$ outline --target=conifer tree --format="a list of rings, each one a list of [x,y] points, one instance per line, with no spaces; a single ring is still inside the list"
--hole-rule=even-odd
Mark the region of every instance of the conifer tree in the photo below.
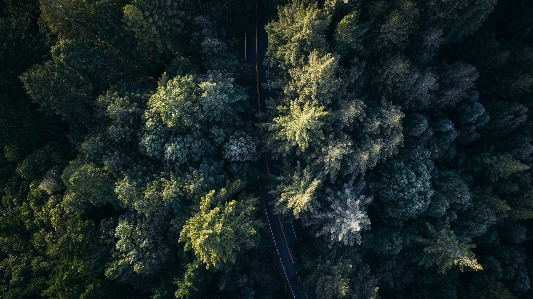
[[[192,218],[188,219],[180,233],[180,242],[185,242],[185,250],[192,250],[200,261],[206,265],[206,268],[212,267],[219,268],[225,263],[235,263],[239,251],[249,249],[257,243],[258,231],[260,226],[260,222],[254,218],[255,208],[257,199],[243,193],[239,195],[238,200],[232,199],[239,190],[237,189],[236,182],[227,189],[221,189],[217,194],[214,190],[205,195],[200,203],[199,212],[195,214]]]
[[[423,242],[429,245],[424,248],[425,255],[419,263],[427,266],[434,263],[438,266],[441,273],[444,273],[454,265],[458,265],[462,272],[465,266],[476,271],[483,270],[483,268],[474,257],[475,255],[471,252],[470,248],[475,248],[475,245],[469,244],[472,240],[466,240],[464,241],[458,240],[454,233],[449,228],[445,228],[437,232],[432,226],[428,225],[428,229],[429,233],[434,239],[430,241],[426,240]]]
[[[373,199],[359,194],[364,186],[364,182],[360,181],[355,187],[352,183],[345,184],[341,190],[335,193],[329,189],[326,190],[328,195],[327,199],[331,204],[329,212],[317,213],[309,223],[318,223],[321,228],[316,234],[317,237],[324,234],[329,241],[329,246],[336,242],[341,242],[345,245],[354,245],[354,243],[361,244],[361,231],[370,229],[370,220],[366,214],[365,208]]]

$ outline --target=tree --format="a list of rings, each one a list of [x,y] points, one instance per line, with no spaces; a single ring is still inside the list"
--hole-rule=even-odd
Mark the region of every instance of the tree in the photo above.
[[[7,147],[8,151],[16,155],[23,156],[39,148],[57,133],[57,119],[47,117],[41,112],[35,110],[35,106],[25,91],[19,77],[24,72],[34,63],[39,63],[48,58],[50,44],[55,42],[49,31],[38,23],[39,7],[37,1],[9,1],[5,0],[0,9],[0,43],[4,46],[0,59],[0,147]]]
[[[513,158],[511,154],[507,153],[498,154],[494,154],[494,147],[490,147],[487,151],[473,157],[468,166],[474,174],[488,179],[493,182],[495,182],[503,178],[504,179],[508,178],[511,174],[529,169],[530,167]]]
[[[451,222],[451,226],[456,234],[462,238],[473,238],[481,236],[491,230],[491,226],[496,224],[498,220],[496,215],[501,216],[505,215],[509,209],[508,205],[498,197],[480,196],[477,190],[473,190],[476,192],[472,198],[472,204],[463,208],[462,210],[455,210],[455,217],[451,212],[452,219],[457,218],[455,221]]]
[[[368,25],[364,24],[360,24],[360,11],[354,10],[343,17],[336,25],[334,36],[335,44],[335,48],[336,52],[343,56],[352,56],[357,52],[364,50],[363,41],[363,36],[368,29]]]
[[[257,145],[258,141],[253,137],[241,131],[237,131],[229,138],[228,142],[224,144],[223,148],[223,154],[224,158],[230,161],[235,162],[254,161],[257,151]]]
[[[432,188],[430,179],[433,168],[433,162],[428,159],[428,152],[422,149],[411,149],[411,152],[404,151],[396,158],[381,165],[372,176],[369,182],[369,186],[375,197],[374,203],[381,212],[382,217],[390,217],[405,220],[415,217],[426,210],[430,202],[431,197],[435,191]]]
[[[464,1],[454,3],[448,2],[435,2],[417,1],[420,13],[421,25],[422,28],[438,28],[442,30],[443,34],[444,44],[450,44],[454,42],[460,42],[464,38],[472,34],[478,29],[482,22],[488,18],[489,14],[493,11],[497,1],[492,0],[488,1],[476,1],[472,2]]]
[[[496,100],[487,103],[486,108],[490,116],[490,120],[488,122],[483,128],[483,133],[486,138],[500,138],[517,129],[526,119],[527,108],[519,103]]]
[[[250,249],[258,243],[258,235],[257,231],[261,226],[261,222],[254,217],[256,210],[257,199],[245,193],[241,193],[236,200],[231,198],[237,195],[239,182],[235,182],[227,189],[223,188],[218,192],[212,190],[203,197],[200,203],[199,211],[187,220],[180,233],[179,242],[185,242],[185,250],[192,250],[197,258],[208,267],[220,268],[224,263],[235,263],[239,252]]]
[[[354,266],[348,259],[340,259],[336,264],[330,260],[323,260],[317,264],[318,263],[313,263],[312,269],[315,271],[309,279],[308,283],[313,286],[313,289],[319,298],[346,298],[351,293],[350,286],[350,279],[349,274]],[[311,265],[306,265],[310,268]],[[314,286],[311,281],[315,283]]]
[[[166,1],[159,1],[155,2],[142,0],[135,0],[130,4],[126,4],[123,8],[123,19],[126,31],[132,31],[137,41],[137,50],[143,53],[172,52],[178,52],[181,48],[182,29],[184,25],[182,21],[184,13],[180,9],[180,2]]]
[[[96,206],[99,206],[115,202],[115,196],[113,192],[114,186],[112,178],[99,168],[90,163],[84,163],[81,161],[73,161],[63,172],[62,178],[70,192],[74,192],[84,197]]]
[[[341,106],[338,110],[331,114],[332,121],[326,122],[329,125],[334,124],[333,131],[327,137],[321,149],[322,153],[328,150],[328,155],[321,154],[315,155],[319,158],[318,163],[317,172],[328,173],[335,178],[336,173],[335,169],[337,161],[342,157],[339,173],[344,176],[348,176],[354,179],[358,176],[375,167],[380,161],[384,161],[398,152],[399,148],[403,143],[403,138],[401,121],[404,115],[399,109],[387,102],[381,102],[380,106],[374,104],[363,111],[353,111],[354,115],[350,117],[348,114],[351,110],[344,110],[345,107]],[[357,119],[346,128],[342,118],[353,117]],[[339,133],[344,126],[347,132]],[[347,153],[340,156],[338,155],[341,153]]]
[[[392,11],[383,14],[382,19],[379,24],[379,29],[376,28],[376,37],[374,47],[375,50],[388,50],[392,47],[402,49],[408,42],[408,36],[417,26],[417,20],[419,17],[419,10],[416,6],[416,4],[410,1],[399,1],[398,4],[394,5]]]
[[[364,187],[364,181],[360,181],[355,187],[352,183],[345,184],[341,190],[335,193],[331,190],[327,189],[327,200],[331,203],[330,210],[325,212],[319,213],[313,216],[311,223],[318,223],[321,228],[316,234],[317,237],[324,234],[329,241],[329,246],[336,242],[342,242],[343,244],[353,246],[355,242],[360,245],[361,243],[361,231],[370,229],[370,220],[365,212],[366,205],[371,204],[372,198],[359,194]]]
[[[278,13],[278,20],[269,24],[265,27],[269,37],[267,53],[267,60],[270,65],[275,65],[286,71],[290,68],[300,66],[304,64],[307,57],[313,50],[317,50],[318,54],[323,55],[327,49],[327,45],[325,37],[330,20],[329,16],[322,10],[318,8],[317,4],[311,1],[307,1],[295,0],[281,7]]]
[[[316,256],[305,255],[302,262],[303,266],[301,273],[303,273],[302,280],[303,289],[308,293],[314,292],[317,298],[377,298],[377,293],[376,280],[370,273],[368,266],[362,262],[361,257],[352,247],[345,247],[342,249],[336,246],[332,249],[322,245],[318,245],[314,248],[321,254]]]
[[[202,108],[203,116],[207,122],[218,122],[227,124],[236,121],[235,112],[244,112],[241,106],[248,98],[244,88],[234,83],[234,80],[229,73],[224,74],[219,71],[208,71],[206,76],[202,78],[202,82],[198,85],[200,89],[200,97],[199,101]]]
[[[456,142],[459,145],[466,145],[475,141],[481,136],[479,132],[490,119],[490,117],[485,108],[478,100],[480,95],[476,92],[472,92],[469,99],[461,102],[448,113],[449,118],[453,121],[453,125],[459,133]]]
[[[117,298],[118,288],[108,279],[100,273],[88,272],[89,264],[97,264],[102,261],[97,259],[90,262],[86,260],[86,252],[96,251],[99,245],[97,241],[99,237],[92,221],[83,220],[78,217],[78,215],[65,213],[61,208],[55,207],[51,212],[50,219],[54,228],[54,232],[44,235],[48,243],[47,254],[49,258],[54,258],[55,265],[52,267],[50,277],[47,283],[49,287],[43,291],[43,295],[51,297],[64,298],[74,297],[85,298],[98,298],[102,296],[113,298]]]
[[[520,134],[514,134],[510,136],[505,140],[496,143],[495,145],[500,152],[508,152],[512,154],[514,158],[524,162],[530,160],[530,156],[533,151],[533,145],[531,145],[531,138],[519,133]]]
[[[531,18],[529,13],[532,9],[530,2],[522,0],[511,0],[513,1],[498,2],[494,8],[497,13],[489,15],[489,21],[486,27],[492,31],[498,34],[498,37],[511,37],[514,39],[531,42],[531,32],[529,32],[530,24],[529,22]]]
[[[78,0],[72,1],[59,0],[61,1],[41,0],[39,1],[42,12],[42,16],[47,25],[53,33],[59,35],[60,38],[68,38],[80,36],[92,36],[96,33],[92,23],[91,22],[90,9],[92,2]]]
[[[52,58],[54,62],[75,72],[86,81],[90,82],[94,92],[99,93],[115,85],[121,80],[129,79],[134,77],[133,72],[141,73],[142,71],[139,65],[134,62],[127,61],[127,57],[123,57],[122,53],[114,47],[101,41],[93,41],[73,39],[60,39],[51,49]]]
[[[415,270],[412,266],[411,261],[403,254],[397,254],[393,255],[386,255],[372,265],[372,270],[378,282],[380,293],[387,294],[393,294],[396,292],[400,292],[405,289],[408,285],[414,281],[414,276]]]
[[[348,136],[345,135],[344,138],[335,139],[330,137],[327,144],[322,147],[312,164],[313,169],[318,173],[315,175],[323,181],[328,175],[330,180],[333,184],[337,180],[338,174],[342,175],[351,174],[353,165],[349,164],[354,152],[354,147]]]
[[[174,294],[175,298],[182,299],[194,298],[197,294],[203,292],[205,283],[211,278],[207,271],[203,270],[199,261],[195,261],[191,263],[186,265],[186,270],[184,273],[182,278],[176,279],[174,283],[176,284],[177,289]]]
[[[492,269],[491,274],[496,273],[500,274],[495,278],[502,282],[512,293],[514,295],[518,297],[523,295],[531,288],[531,282],[527,271],[525,262],[527,257],[524,251],[524,248],[516,244],[496,243],[494,247],[490,248],[487,258],[491,257],[496,260],[498,269]]]
[[[115,146],[123,147],[127,147],[137,143],[138,133],[141,129],[143,111],[146,109],[146,103],[152,92],[146,86],[142,86],[135,84],[127,84],[124,82],[111,87],[110,89],[99,96],[96,101],[97,107],[97,116],[101,123],[109,124],[104,135],[87,137],[80,147],[85,156],[102,157],[104,151],[103,144],[106,141],[113,142]],[[108,165],[117,163],[103,163]],[[118,173],[118,169],[113,169]]]
[[[323,107],[311,102],[306,102],[301,104],[296,100],[292,100],[289,106],[278,106],[277,109],[281,115],[273,119],[273,123],[269,124],[268,130],[274,133],[270,141],[272,149],[276,148],[279,153],[283,155],[296,148],[300,152],[304,151],[309,147],[315,144],[324,138],[323,133],[321,129],[323,124],[323,118],[328,113]],[[275,145],[280,142],[280,147]]]
[[[432,226],[428,224],[428,231],[432,239],[421,241],[427,245],[424,249],[425,254],[419,263],[422,265],[428,266],[434,263],[438,266],[441,273],[444,273],[454,265],[458,265],[462,272],[465,266],[470,268],[476,271],[483,270],[483,267],[478,263],[470,249],[477,247],[468,239],[463,241],[458,239],[449,227],[444,228],[437,232]]]
[[[184,132],[190,130],[195,131],[199,129],[200,122],[212,122],[229,123],[238,119],[234,112],[242,112],[242,104],[247,98],[243,88],[235,84],[233,79],[230,74],[224,74],[219,71],[209,72],[206,75],[197,77],[190,74],[182,76],[178,75],[170,80],[164,75],[157,91],[150,99],[147,105],[150,113],[158,115],[166,126],[179,132]]]
[[[51,115],[57,114],[61,116],[64,121],[77,125],[87,126],[90,122],[89,114],[91,114],[89,104],[93,87],[91,83],[74,70],[66,67],[53,61],[48,61],[42,65],[36,65],[20,76],[25,88],[32,99],[41,106],[41,109]]]
[[[130,212],[120,216],[115,224],[113,219],[105,219],[102,224],[102,232],[107,235],[106,238],[110,237],[114,244],[113,257],[110,263],[106,265],[105,275],[111,279],[126,283],[133,281],[138,277],[145,279],[158,272],[174,258],[169,255],[171,248],[164,236],[165,226],[158,226],[153,221],[148,221],[145,217]]]
[[[316,189],[320,186],[321,181],[313,177],[311,170],[307,166],[302,172],[300,165],[298,165],[294,172],[290,172],[278,178],[280,182],[276,189],[271,192],[275,197],[274,204],[278,213],[292,215],[296,218],[300,218],[305,213],[311,213],[315,212],[317,203],[316,200]]]
[[[516,298],[505,286],[502,282],[496,280],[492,277],[485,274],[480,273],[476,273],[469,277],[466,283],[462,284],[458,291],[459,298],[493,298],[512,299]]]
[[[284,88],[284,94],[291,99],[295,98],[300,103],[317,103],[321,105],[326,105],[331,103],[333,99],[342,95],[342,80],[336,76],[338,71],[338,58],[328,53],[321,57],[317,51],[313,50],[308,56],[307,63],[300,67],[291,68],[288,72],[291,79]]]
[[[150,110],[158,114],[166,126],[171,128],[175,127],[183,129],[189,129],[192,125],[197,124],[197,118],[201,115],[200,108],[197,102],[198,92],[195,78],[190,74],[185,76],[178,76],[168,81],[164,80],[156,93],[150,99],[147,105]]]
[[[475,86],[474,83],[478,78],[479,74],[475,67],[464,62],[460,61],[449,64],[447,62],[441,61],[439,69],[439,74],[440,80],[438,81],[439,87],[435,99],[436,103],[432,103],[432,108],[450,108],[455,106],[459,102],[470,99],[473,95],[472,90]]]
[[[115,291],[122,286],[111,284],[102,274],[87,271],[90,263],[95,264],[102,263],[101,259],[94,259],[90,262],[87,261],[87,253],[97,250],[100,245],[97,241],[98,235],[91,220],[82,220],[78,215],[66,212],[61,205],[61,193],[56,192],[49,194],[42,190],[38,180],[29,183],[26,181],[24,193],[17,194],[20,200],[9,203],[5,202],[1,212],[6,222],[2,221],[0,228],[0,267],[4,270],[3,285],[0,292],[4,298],[40,298],[45,296],[63,298],[75,297],[88,298],[97,298],[105,295],[114,299]]]

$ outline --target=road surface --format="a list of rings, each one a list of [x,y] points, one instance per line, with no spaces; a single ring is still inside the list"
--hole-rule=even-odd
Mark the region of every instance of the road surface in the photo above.
[[[254,69],[252,81],[253,104],[257,107],[259,113],[255,120],[257,124],[263,121],[261,114],[265,112],[266,106],[264,101],[270,97],[269,89],[263,88],[262,84],[267,83],[266,76],[269,68],[263,64],[266,52],[268,41],[268,37],[264,27],[271,19],[270,11],[266,0],[256,0],[255,31],[253,35],[245,34],[245,52],[244,56],[247,62],[251,63]],[[262,199],[265,204],[265,211],[267,218],[269,227],[283,270],[286,282],[290,289],[293,298],[298,299],[315,299],[313,294],[308,295],[303,293],[300,289],[301,282],[294,265],[296,258],[291,251],[290,246],[296,243],[297,238],[291,223],[286,223],[281,215],[275,214],[271,203],[274,199],[266,187],[261,187],[261,193]],[[260,172],[264,174],[279,175],[278,171],[270,163],[266,152],[264,152],[261,157],[258,163]],[[261,136],[264,136],[261,130]]]

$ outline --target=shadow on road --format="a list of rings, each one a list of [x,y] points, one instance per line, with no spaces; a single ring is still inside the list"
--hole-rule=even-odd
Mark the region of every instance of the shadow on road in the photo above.
[[[254,28],[254,35],[246,34],[244,56],[247,62],[252,64],[254,70],[251,83],[252,89],[252,104],[257,107],[258,112],[254,122],[261,124],[264,120],[262,116],[266,108],[265,100],[270,97],[270,91],[263,87],[267,80],[268,67],[263,64],[265,58],[268,42],[268,37],[264,27],[271,20],[270,5],[267,1],[261,0],[256,0],[256,12]],[[296,244],[297,240],[294,229],[291,223],[285,222],[282,216],[274,213],[271,203],[274,200],[266,185],[261,188],[261,196],[263,201],[268,222],[268,226],[271,233],[278,256],[279,256],[286,282],[289,286],[293,297],[296,299],[314,299],[314,294],[304,294],[300,289],[301,283],[294,265],[297,261],[291,250],[290,245]],[[265,176],[272,175],[279,175],[277,169],[271,164],[265,151],[258,162],[259,172]],[[262,139],[265,136],[261,130],[261,132]]]

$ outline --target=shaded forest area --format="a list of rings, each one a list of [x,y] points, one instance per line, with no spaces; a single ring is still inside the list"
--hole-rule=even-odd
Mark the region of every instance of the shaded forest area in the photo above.
[[[302,290],[322,298],[533,298],[533,184],[532,180],[533,2],[529,0],[375,0],[305,0],[273,1],[274,20],[266,27],[269,42],[266,62],[270,67],[268,87],[274,92],[263,118],[264,140],[256,122],[250,83],[252,68],[241,58],[245,25],[255,23],[255,1],[240,0],[0,0],[0,24],[0,297],[7,298],[290,298],[264,216],[259,187],[269,185],[277,212],[294,221],[298,241],[295,252]],[[258,173],[257,160],[266,151],[282,175],[268,176]]]

